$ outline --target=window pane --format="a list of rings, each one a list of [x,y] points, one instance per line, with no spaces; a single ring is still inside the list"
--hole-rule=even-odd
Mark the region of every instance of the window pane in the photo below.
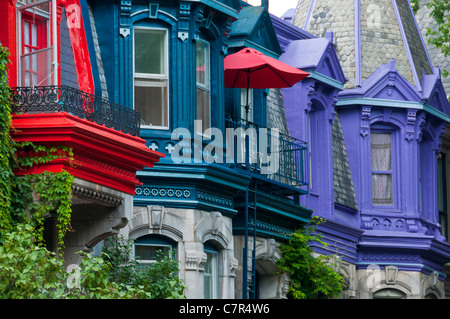
[[[32,70],[36,72],[38,71],[38,54],[33,54],[31,55],[32,61]]]
[[[31,74],[29,72],[25,72],[24,76],[25,76],[24,82],[24,86],[31,86]]]
[[[141,113],[141,125],[163,126],[167,126],[168,119],[167,108],[167,86],[135,86],[135,110]]]
[[[23,65],[25,70],[30,70],[31,66],[30,61],[30,56],[28,55],[23,58],[23,63],[24,61]],[[28,53],[29,52],[29,48],[25,48],[25,53]]]
[[[135,29],[135,73],[153,74],[166,75],[165,68],[165,31],[159,30],[149,30]]]
[[[196,72],[197,84],[206,88],[209,88],[209,72],[210,74],[209,65],[209,43],[202,41],[197,41],[196,46]]]
[[[210,119],[210,90],[209,92],[210,84],[210,72],[209,59],[210,61],[209,43],[200,40],[196,42],[196,80],[197,84],[196,99],[196,120],[202,120],[202,132],[196,132],[201,133],[211,126]]]
[[[36,24],[32,24],[32,46],[38,47],[36,46],[38,46],[37,41],[37,26]]]
[[[377,171],[391,171],[392,169],[391,139],[391,133],[371,133],[371,156],[372,170]]]
[[[141,260],[146,261],[153,261],[157,260],[157,253],[158,251],[162,251],[163,253],[167,253],[170,251],[170,247],[164,246],[139,245],[135,245],[135,256]]]
[[[203,132],[208,128],[210,128],[210,96],[209,91],[201,89],[202,88],[197,88],[197,93],[196,118],[198,120],[202,120],[202,132]]]
[[[21,17],[23,33],[20,62],[21,78],[21,85],[27,86],[42,85],[51,85],[54,77],[52,75],[52,49],[47,46],[50,28],[47,28],[48,20],[37,14],[38,12],[33,10],[33,14],[26,12],[21,12]],[[33,53],[33,52],[40,50],[40,53]],[[23,56],[25,54],[29,54],[32,53],[31,55]]]
[[[30,24],[28,22],[24,22],[23,27],[24,28],[23,32],[24,36],[23,41],[25,45],[29,45],[30,43]]]
[[[204,298],[206,299],[217,298],[217,282],[218,278],[217,267],[217,254],[211,253],[206,252],[207,257],[207,261],[205,265],[204,272]]]
[[[392,174],[372,174],[372,200],[374,205],[386,205],[393,206],[393,197],[392,178]]]

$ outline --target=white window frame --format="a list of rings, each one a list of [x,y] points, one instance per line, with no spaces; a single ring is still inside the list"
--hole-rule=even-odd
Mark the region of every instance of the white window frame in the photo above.
[[[167,126],[147,125],[140,125],[141,129],[145,129],[168,130],[170,126],[170,94],[169,90],[170,86],[169,65],[169,55],[168,34],[168,30],[164,28],[151,27],[141,26],[135,26],[133,29],[132,45],[133,49],[132,51],[133,61],[133,91],[132,95],[133,103],[133,108],[135,111],[135,83],[139,83],[141,87],[145,86],[150,87],[167,87],[167,96],[166,98],[167,102],[162,113],[163,118],[166,111],[167,113]],[[158,74],[136,73],[135,70],[135,30],[139,30],[160,31],[164,32],[164,61],[163,65],[164,69],[164,74]],[[163,81],[166,81],[167,85],[165,86],[163,85]]]
[[[202,91],[208,92],[209,102],[208,100],[209,112],[209,119],[208,119],[210,128],[212,126],[211,119],[212,108],[211,107],[211,46],[209,42],[205,40],[201,39],[198,39],[196,43],[201,42],[207,45],[208,51],[205,68],[206,68],[208,72],[205,72],[205,85],[202,84],[197,81],[197,71],[196,74],[196,96],[197,94],[197,89],[204,90]],[[199,118],[199,116],[197,113],[197,102],[196,104],[196,120],[202,120],[202,123],[203,121],[203,116]],[[201,131],[202,132],[197,132],[195,133],[204,136],[204,131],[202,126]],[[196,62],[195,65],[197,67]],[[201,124],[204,125],[203,123]]]

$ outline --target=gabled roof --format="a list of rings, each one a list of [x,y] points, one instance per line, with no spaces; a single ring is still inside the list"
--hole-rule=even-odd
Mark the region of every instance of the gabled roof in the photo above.
[[[367,98],[373,98],[391,100],[393,100],[420,102],[421,98],[416,88],[406,79],[403,76],[397,69],[395,60],[392,59],[388,64],[383,64],[365,80],[360,88],[346,90],[343,95],[347,97],[355,96]]]
[[[433,74],[424,74],[421,85],[423,91],[420,91],[414,86],[397,70],[395,60],[392,59],[388,64],[383,64],[363,83],[361,87],[353,89],[347,89],[340,93],[340,100],[337,106],[349,105],[362,103],[370,104],[374,103],[379,106],[394,107],[402,107],[423,109],[447,121],[450,121],[450,106],[442,83],[439,69],[435,68]]]
[[[335,80],[341,83],[345,83],[346,79],[339,62],[332,40],[332,36],[330,34],[325,38],[316,38],[292,41],[285,49],[285,54],[279,59],[290,65],[303,70],[312,70]]]
[[[251,47],[271,57],[277,58],[281,55],[282,51],[273,27],[270,16],[266,8],[260,7],[246,6],[241,9],[237,20],[233,22],[228,42],[230,48],[236,48]]]
[[[240,8],[240,1],[238,0],[201,0],[199,1],[217,10],[236,18],[239,10]]]
[[[436,67],[434,70],[433,74],[428,75],[424,75],[422,83],[422,100],[429,105],[442,112],[450,116],[450,104],[446,96],[446,92],[441,78],[440,69]]]

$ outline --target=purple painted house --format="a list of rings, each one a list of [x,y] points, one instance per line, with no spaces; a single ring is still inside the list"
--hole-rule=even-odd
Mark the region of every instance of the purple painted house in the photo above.
[[[446,154],[442,152],[443,135],[450,120],[450,107],[442,83],[439,68],[433,66],[410,6],[408,0],[352,0],[338,1],[316,0],[300,0],[296,9],[282,19],[272,18],[284,53],[279,60],[309,72],[311,76],[283,92],[286,114],[290,135],[309,143],[310,182],[308,195],[301,198],[303,204],[328,221],[318,228],[330,246],[316,248],[316,252],[335,256],[347,283],[342,298],[445,298],[445,265],[450,262],[450,246],[447,239],[446,176]]]

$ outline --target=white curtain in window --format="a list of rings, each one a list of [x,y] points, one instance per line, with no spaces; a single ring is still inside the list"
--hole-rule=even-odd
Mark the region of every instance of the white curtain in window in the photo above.
[[[392,153],[391,142],[391,133],[371,133],[371,153],[372,171],[391,171],[392,167],[392,156],[391,151]]]
[[[371,155],[372,177],[372,200],[374,205],[393,205],[393,190],[392,167],[392,152],[391,133],[371,133]]]

